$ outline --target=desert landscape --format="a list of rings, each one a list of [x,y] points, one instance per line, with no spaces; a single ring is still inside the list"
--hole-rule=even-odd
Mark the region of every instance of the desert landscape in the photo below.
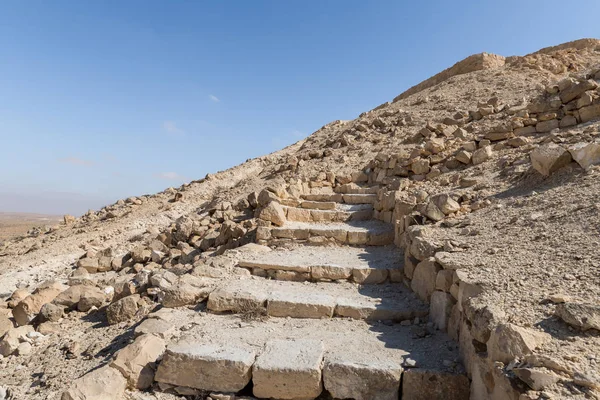
[[[114,400],[235,399],[477,400],[600,399],[600,39],[580,39],[520,56],[476,53],[352,120],[335,120],[295,144],[228,169],[152,195],[131,197],[80,216],[47,217],[0,214],[0,399]]]
[[[43,229],[57,224],[62,220],[62,216],[24,213],[16,213],[0,212],[0,241],[3,240],[26,235],[29,230],[33,228],[38,228]]]

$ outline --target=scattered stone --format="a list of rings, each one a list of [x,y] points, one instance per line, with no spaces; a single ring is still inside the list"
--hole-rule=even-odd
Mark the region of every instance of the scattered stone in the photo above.
[[[110,366],[120,371],[123,376],[127,379],[129,388],[145,390],[150,387],[154,379],[155,371],[155,363],[162,355],[166,348],[164,340],[152,335],[142,335],[129,345],[117,353],[116,357]]]
[[[600,305],[584,304],[579,303],[565,302],[565,303],[557,305],[555,314],[568,324],[584,331],[591,329],[595,329],[600,331]]]
[[[13,317],[19,326],[27,325],[30,322],[37,316],[44,304],[52,302],[57,295],[67,288],[62,285],[54,282],[39,288],[32,294],[20,302],[13,310]]]
[[[0,355],[6,357],[16,352],[20,344],[21,343],[26,341],[27,334],[31,332],[35,332],[35,329],[30,325],[26,325],[20,327],[11,329],[4,335],[0,341]]]
[[[516,368],[511,371],[519,378],[519,379],[528,385],[531,389],[535,390],[540,391],[547,387],[552,385],[559,381],[561,377],[551,372],[540,369],[532,368]]]
[[[541,146],[532,151],[530,155],[531,162],[534,169],[544,176],[549,176],[554,172],[567,165],[571,162],[571,154],[567,150],[560,146],[553,143],[549,143]]]
[[[472,155],[472,162],[474,165],[478,165],[486,161],[492,157],[493,151],[491,146],[485,146],[475,151]]]
[[[277,226],[284,226],[286,219],[284,211],[279,202],[271,201],[266,207],[261,210],[259,217],[262,219],[270,222]]]
[[[75,380],[69,389],[62,394],[61,400],[120,400],[124,397],[127,382],[120,372],[113,368],[107,366],[93,370],[80,378]]]
[[[600,164],[600,143],[579,143],[568,149],[574,161],[576,161],[582,168],[587,170],[592,165]]]
[[[129,296],[125,297],[113,303],[107,308],[106,312],[108,323],[112,325],[118,323],[127,321],[131,319],[136,315],[139,308],[138,303],[140,296],[136,294]]]
[[[513,324],[500,324],[493,330],[487,345],[489,355],[492,361],[499,361],[507,364],[517,357],[522,357],[526,355],[531,354],[534,350],[550,340],[550,335],[530,329],[520,327]]]
[[[56,322],[60,320],[63,316],[64,312],[63,308],[57,305],[50,303],[48,303],[43,305],[40,311],[39,316],[40,322],[45,322],[49,321],[52,322]]]

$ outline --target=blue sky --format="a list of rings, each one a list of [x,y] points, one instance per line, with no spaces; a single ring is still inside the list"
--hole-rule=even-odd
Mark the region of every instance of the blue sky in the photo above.
[[[484,51],[518,56],[548,46],[584,37],[599,37],[600,1],[582,0],[570,6],[558,0],[485,2],[473,1],[358,1],[354,0],[288,1],[32,1],[0,1],[0,211],[80,213],[123,197],[160,191],[281,148],[300,139],[334,119],[349,119],[390,99],[410,87],[471,54]]]

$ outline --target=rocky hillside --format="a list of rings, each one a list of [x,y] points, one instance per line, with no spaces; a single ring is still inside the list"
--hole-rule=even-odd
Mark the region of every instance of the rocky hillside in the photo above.
[[[285,149],[159,194],[129,198],[78,218],[67,216],[61,225],[0,243],[0,399],[239,399],[262,398],[299,399],[577,399],[600,398],[600,230],[600,40],[586,39],[544,49],[526,56],[473,55],[351,121],[335,121]]]

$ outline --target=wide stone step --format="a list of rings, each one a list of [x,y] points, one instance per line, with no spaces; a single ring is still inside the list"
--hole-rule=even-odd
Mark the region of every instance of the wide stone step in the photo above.
[[[260,312],[272,317],[309,318],[317,319],[322,318],[343,317],[361,320],[376,320],[403,321],[427,315],[429,307],[416,298],[414,294],[402,284],[388,284],[360,286],[350,283],[316,283],[267,280],[253,277],[251,278],[229,281],[216,289],[209,295],[207,309],[217,313],[230,312],[243,314]]]
[[[286,239],[309,240],[317,243],[319,239],[330,239],[342,244],[361,245],[376,245],[378,246],[392,244],[394,240],[394,230],[393,225],[375,220],[370,220],[366,221],[352,221],[341,223],[325,223],[289,221],[282,227],[275,227],[271,229],[271,236],[276,239]]]
[[[358,221],[373,219],[373,206],[369,204],[365,204],[351,205],[338,203],[320,202],[303,202],[301,206],[307,203],[314,204],[318,204],[315,208],[289,207],[283,207],[288,221],[303,222],[335,222]],[[331,209],[325,208],[320,208],[322,203],[324,205],[332,204],[335,206]]]
[[[352,194],[328,193],[326,194],[309,194],[301,195],[302,199],[307,201],[322,202],[334,202],[352,204],[374,204],[377,200],[377,194]]]
[[[350,183],[352,184],[347,184],[339,186],[333,189],[335,193],[347,194],[376,194],[380,188],[379,186],[365,187],[360,186],[356,184]]]
[[[403,374],[417,374],[406,389],[414,390],[416,381],[425,393],[445,393],[440,384],[452,385],[452,395],[458,390],[468,397],[469,383],[458,360],[457,346],[443,333],[433,330],[421,333],[428,328],[423,324],[403,326],[342,319],[286,319],[250,320],[233,315],[200,314],[191,310],[173,310],[170,322],[180,334],[169,339],[167,349],[154,377],[161,387],[191,388],[206,391],[251,394],[258,398],[295,399],[314,399],[326,392],[333,398],[350,398],[360,400],[396,400],[403,391]],[[462,399],[463,397],[434,397],[427,399]],[[415,368],[405,369],[407,357]]]
[[[361,284],[379,284],[385,282],[402,282],[404,277],[403,270],[403,256],[396,246],[338,247],[326,247],[300,246],[291,250],[281,249],[265,253],[244,253],[239,261],[238,266],[249,270],[254,275],[278,280],[299,281],[323,281],[346,280]]]

